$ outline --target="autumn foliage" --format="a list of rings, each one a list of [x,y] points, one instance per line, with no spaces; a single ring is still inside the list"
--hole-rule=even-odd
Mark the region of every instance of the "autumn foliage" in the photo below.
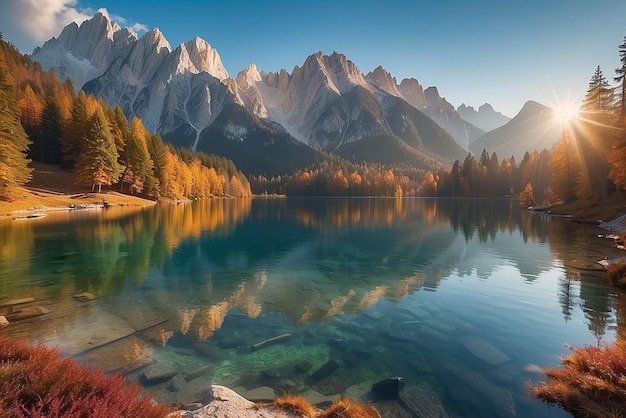
[[[124,417],[143,418],[153,418],[164,417],[169,412],[168,408],[153,403],[150,398],[140,396],[140,386],[126,386],[122,375],[107,376],[101,371],[93,371],[79,364],[71,358],[62,359],[57,351],[43,346],[34,347],[16,340],[0,337],[0,409],[2,418],[119,418]]]
[[[572,353],[562,359],[562,367],[543,369],[547,381],[530,386],[531,394],[549,404],[559,406],[576,417],[604,418],[611,417],[623,417],[626,413],[626,349],[619,345],[607,347],[588,346],[583,348],[573,348]]]
[[[147,130],[140,119],[135,118],[129,123],[119,106],[112,108],[102,101],[81,91],[77,93],[71,81],[60,82],[55,73],[45,71],[28,57],[21,55],[17,49],[0,39],[0,93],[11,106],[6,116],[0,115],[4,123],[10,153],[0,149],[0,180],[0,198],[8,199],[9,193],[2,190],[2,185],[19,186],[30,180],[30,170],[27,166],[28,159],[48,164],[60,164],[74,172],[76,184],[99,191],[104,186],[122,192],[153,198],[182,199],[197,199],[222,196],[249,197],[251,193],[247,179],[229,160],[200,153],[182,152],[164,144],[160,136]],[[4,166],[5,160],[12,162],[10,166]]]

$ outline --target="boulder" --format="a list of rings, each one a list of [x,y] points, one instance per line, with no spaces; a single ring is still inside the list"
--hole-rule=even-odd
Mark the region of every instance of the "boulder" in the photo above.
[[[333,360],[330,360],[314,372],[311,374],[310,378],[315,381],[320,379],[331,375],[335,371],[339,368],[339,364]]]
[[[95,297],[92,293],[86,292],[82,292],[71,296],[81,302],[85,302],[90,301],[95,299]]]
[[[401,403],[411,412],[411,416],[421,418],[447,418],[449,417],[436,393],[426,384],[420,384],[406,389],[400,396]]]
[[[404,379],[401,377],[390,377],[392,378],[387,378],[373,384],[371,390],[373,395],[378,398],[383,399],[391,399],[397,397],[404,386]]]
[[[0,316],[0,327],[3,327],[9,325],[9,321],[7,320],[5,316]]]
[[[158,363],[148,367],[142,372],[141,377],[142,381],[144,385],[152,385],[160,383],[166,381],[171,378],[178,374],[178,371],[170,366],[160,363]]]

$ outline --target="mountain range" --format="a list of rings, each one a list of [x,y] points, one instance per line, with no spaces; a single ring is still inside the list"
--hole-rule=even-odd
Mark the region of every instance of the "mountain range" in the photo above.
[[[292,71],[264,72],[252,64],[232,78],[225,69],[217,51],[199,37],[173,48],[157,28],[140,37],[110,21],[105,15],[99,13],[80,25],[73,23],[65,27],[58,38],[52,38],[33,51],[32,57],[45,68],[55,70],[61,79],[70,78],[75,86],[104,99],[111,106],[119,105],[128,117],[139,116],[148,129],[159,132],[166,141],[195,150],[219,154],[231,159],[245,173],[271,175],[284,173],[326,159],[329,152],[354,161],[366,161],[389,164],[408,163],[427,169],[438,163],[447,163],[464,157],[479,144],[489,128],[507,123],[507,118],[483,105],[477,112],[463,105],[458,111],[440,95],[436,87],[423,88],[415,78],[404,79],[399,83],[381,66],[366,75],[344,55],[334,52],[329,55],[319,52],[310,55],[301,66],[295,66]]]

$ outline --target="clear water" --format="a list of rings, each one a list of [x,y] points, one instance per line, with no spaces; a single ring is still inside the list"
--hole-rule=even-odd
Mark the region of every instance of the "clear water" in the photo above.
[[[542,379],[534,368],[559,364],[559,356],[568,353],[564,344],[575,346],[613,341],[620,331],[618,314],[624,298],[591,268],[594,260],[618,255],[597,228],[520,211],[516,201],[403,199],[257,199],[253,200],[217,200],[145,209],[111,208],[106,210],[51,214],[44,219],[0,220],[0,303],[30,296],[50,314],[9,324],[1,333],[53,346],[91,366],[124,373],[129,381],[140,383],[162,403],[177,404],[192,402],[211,384],[223,384],[251,397],[260,386],[306,395],[312,402],[328,401],[340,394],[372,401],[368,393],[373,383],[387,377],[403,376],[407,395],[414,386],[427,389],[452,417],[559,417],[567,415],[527,396],[526,383]],[[403,416],[396,407],[407,404],[406,396],[402,401],[378,401],[383,416]],[[161,382],[144,380],[157,367],[175,371],[176,377]],[[311,374],[331,359],[340,367],[329,376],[314,380]],[[283,333],[291,337],[254,351],[250,346]],[[309,371],[299,372],[293,366],[306,360],[310,365]],[[0,316],[28,305],[0,308]],[[89,297],[74,297],[86,291]]]

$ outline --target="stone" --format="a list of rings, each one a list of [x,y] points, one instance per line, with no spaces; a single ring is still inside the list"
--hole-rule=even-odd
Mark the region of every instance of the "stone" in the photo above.
[[[355,367],[362,362],[362,361],[361,357],[360,357],[352,351],[345,353],[342,355],[342,359],[347,368],[353,368]]]
[[[315,381],[320,379],[331,375],[335,371],[339,368],[339,364],[333,360],[330,360],[310,375],[310,378]]]
[[[184,378],[183,380],[182,378],[174,377],[169,384],[166,389],[171,392],[177,392],[183,388],[187,383]]]
[[[173,377],[178,374],[178,371],[170,366],[161,363],[157,363],[147,368],[142,372],[141,377],[143,384],[148,385],[152,385],[160,383],[172,378]]]
[[[298,373],[304,373],[308,371],[312,367],[311,363],[305,360],[299,362],[294,365],[294,370]]]
[[[34,306],[30,307],[26,307],[13,312],[6,315],[5,319],[11,322],[28,319],[44,315],[49,313],[50,311],[46,308],[39,306]]]
[[[426,373],[433,373],[433,371],[430,365],[425,361],[419,359],[411,358],[407,358],[407,363],[412,370],[419,374]]]
[[[333,402],[341,397],[340,395],[334,395],[326,396],[313,389],[309,389],[300,395],[302,396],[313,405],[320,405],[328,401]]]
[[[10,300],[2,303],[0,303],[0,308],[2,308],[14,306],[22,304],[30,303],[35,301],[35,298],[31,297],[26,297],[28,298],[22,298]]]
[[[510,360],[510,358],[490,343],[481,339],[473,337],[463,337],[458,340],[462,346],[466,348],[472,355],[488,364],[496,366],[506,362]]]
[[[9,321],[7,320],[5,316],[0,316],[0,327],[3,327],[9,325]]]
[[[374,396],[380,399],[391,399],[397,397],[404,386],[404,379],[401,377],[390,377],[392,378],[387,378],[373,384],[371,388],[371,391]]]
[[[196,369],[188,373],[184,378],[186,382],[189,382],[198,378],[202,376],[208,372],[211,368],[213,366],[209,365],[207,365]]]
[[[219,341],[217,345],[221,348],[226,349],[234,348],[247,345],[247,341],[245,338],[239,337],[232,337],[230,338],[224,338]]]
[[[287,340],[291,338],[291,334],[287,333],[285,333],[268,339],[252,345],[251,348],[252,352],[268,346],[271,345],[275,344],[279,342]]]
[[[261,386],[256,388],[255,388],[246,392],[244,397],[251,401],[259,402],[263,401],[268,402],[272,401],[277,398],[274,391],[271,387],[265,386]]]
[[[412,386],[408,388],[400,395],[400,399],[407,409],[411,412],[412,416],[423,418],[447,418],[449,417],[436,393],[426,384],[419,384],[421,385]]]
[[[79,355],[73,357],[81,363],[95,369],[101,369],[106,373],[124,372],[134,368],[136,371],[140,365],[147,366],[153,355],[153,349],[147,342],[133,335],[127,337],[84,352]]]

